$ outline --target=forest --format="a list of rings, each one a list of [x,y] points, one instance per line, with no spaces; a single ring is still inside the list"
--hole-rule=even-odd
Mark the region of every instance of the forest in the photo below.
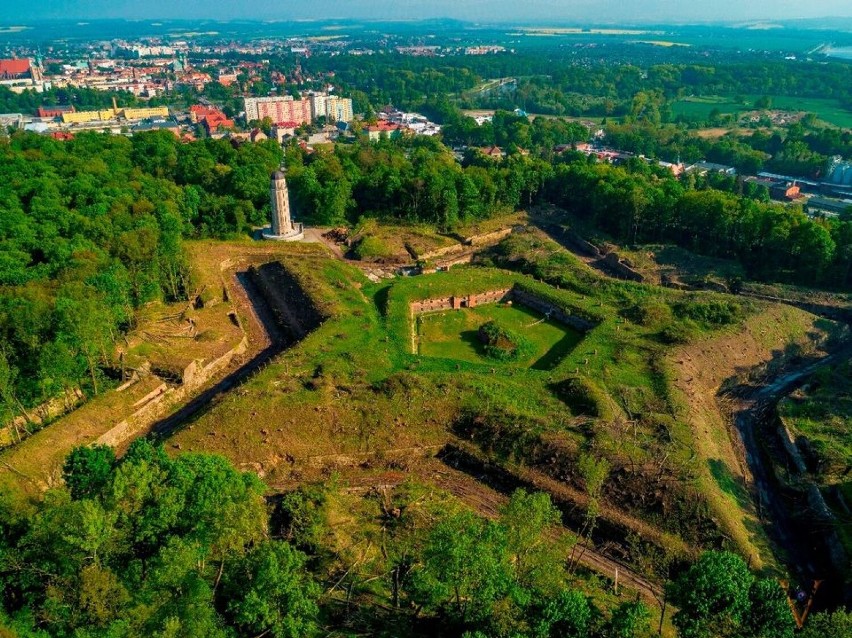
[[[651,635],[651,613],[643,602],[626,598],[605,612],[584,590],[572,586],[576,564],[563,558],[574,542],[570,536],[552,537],[561,516],[546,494],[516,491],[495,520],[486,520],[416,483],[402,485],[388,501],[373,497],[360,542],[380,543],[384,551],[371,554],[370,561],[339,551],[335,543],[334,511],[343,495],[334,484],[310,485],[271,501],[264,498],[266,487],[254,473],[239,473],[223,457],[201,454],[166,455],[163,449],[141,438],[118,461],[112,449],[102,446],[75,448],[65,460],[62,486],[49,491],[37,504],[24,504],[5,493],[0,505],[0,624],[21,638],[158,636],[175,638],[253,636],[288,638],[366,633],[375,636],[420,635],[477,638],[635,638]],[[681,638],[728,635],[743,638],[792,638],[794,625],[782,590],[774,580],[755,577],[741,558],[728,552],[707,552],[670,583],[668,597],[679,608],[673,620]],[[801,638],[814,638],[849,627],[849,614],[816,614]]]
[[[135,309],[150,301],[183,299],[191,287],[181,244],[183,237],[224,237],[243,232],[266,218],[269,174],[280,164],[281,149],[274,143],[236,149],[227,141],[207,140],[189,145],[181,144],[169,131],[128,137],[86,132],[67,142],[22,132],[0,140],[0,408],[3,419],[27,415],[27,409],[73,388],[95,395],[109,379],[105,377],[114,340],[133,324]]]
[[[307,155],[295,147],[289,151],[287,162],[298,207],[308,219],[321,224],[357,223],[365,217],[432,224],[443,230],[451,230],[456,224],[490,216],[495,209],[525,207],[542,202],[562,207],[587,225],[603,230],[620,243],[633,244],[670,242],[704,255],[740,259],[754,278],[848,289],[852,255],[852,223],[848,218],[833,220],[810,219],[798,208],[761,201],[760,193],[742,194],[745,187],[736,180],[688,176],[680,181],[668,171],[637,159],[624,166],[603,165],[578,153],[568,152],[551,160],[515,152],[498,161],[471,149],[460,166],[439,142],[415,139],[343,146]],[[569,128],[553,138],[569,143],[573,131]]]

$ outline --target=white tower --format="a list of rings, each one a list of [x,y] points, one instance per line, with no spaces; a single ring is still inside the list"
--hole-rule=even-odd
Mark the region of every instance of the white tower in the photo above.
[[[270,192],[272,213],[271,218],[271,228],[263,233],[264,239],[283,241],[293,241],[302,239],[304,235],[303,223],[293,223],[291,216],[288,188],[286,182],[286,177],[284,171],[277,171],[272,175]]]

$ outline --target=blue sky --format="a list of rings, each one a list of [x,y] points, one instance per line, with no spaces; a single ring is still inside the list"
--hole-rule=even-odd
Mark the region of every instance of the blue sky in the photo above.
[[[477,21],[549,21],[562,23],[573,22],[653,22],[769,20],[833,16],[852,17],[852,0],[619,0],[327,0],[323,2],[304,0],[41,0],[2,0],[1,22],[29,21],[44,18],[96,19],[100,18],[157,19],[184,19],[201,18],[226,19],[311,19],[328,18],[417,19],[448,17]]]

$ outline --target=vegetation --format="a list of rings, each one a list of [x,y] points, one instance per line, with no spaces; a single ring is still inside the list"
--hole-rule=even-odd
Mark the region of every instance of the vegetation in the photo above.
[[[520,359],[523,351],[528,348],[528,344],[518,335],[492,320],[481,325],[478,331],[479,340],[484,346],[486,356],[491,357],[499,361],[507,361]]]
[[[742,559],[737,555],[725,552],[711,552],[703,555],[700,559],[681,575],[672,587],[673,601],[678,608],[674,621],[682,638],[703,638],[731,636],[793,638],[794,622],[783,591],[776,582],[770,579],[755,579]]]
[[[27,409],[77,387],[96,395],[107,381],[102,369],[111,365],[109,354],[117,337],[134,323],[136,309],[152,301],[186,298],[192,287],[181,242],[184,237],[232,236],[265,219],[269,174],[281,160],[281,151],[274,143],[236,150],[224,140],[181,144],[170,132],[141,134],[130,138],[82,132],[66,143],[27,133],[17,133],[0,144],[0,383],[0,412],[6,421],[14,416],[27,417]]]
[[[536,369],[545,370],[556,366],[582,339],[582,335],[519,304],[508,305],[492,304],[475,308],[420,315],[417,320],[418,351],[421,355],[467,361],[475,363],[502,362],[530,365]],[[482,337],[481,331],[490,324],[506,330],[514,344],[506,354],[498,347],[492,356],[489,345]]]
[[[0,624],[13,636],[197,636],[268,635],[280,638],[295,638],[314,634],[317,627],[319,587],[305,570],[307,557],[285,541],[270,539],[263,485],[254,474],[239,474],[221,457],[185,454],[173,460],[144,440],[136,441],[119,462],[108,448],[78,448],[68,458],[64,471],[65,487],[50,492],[30,509],[22,509],[6,496],[0,509],[0,577],[2,581]]]

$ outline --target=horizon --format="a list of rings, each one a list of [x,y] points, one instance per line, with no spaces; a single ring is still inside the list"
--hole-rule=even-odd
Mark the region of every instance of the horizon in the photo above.
[[[258,0],[250,8],[222,0],[190,0],[179,3],[162,0],[151,0],[142,6],[125,1],[89,0],[80,3],[72,0],[47,0],[37,5],[19,0],[10,0],[4,12],[2,23],[88,20],[95,21],[125,20],[133,22],[155,20],[234,22],[238,21],[261,22],[315,22],[341,20],[368,22],[416,22],[436,20],[451,20],[487,24],[597,24],[736,25],[740,23],[771,23],[807,20],[843,20],[852,18],[852,4],[846,0],[818,0],[803,6],[798,0],[756,0],[746,6],[738,0],[719,0],[711,7],[678,3],[674,7],[669,0],[532,0],[521,8],[507,0],[474,0],[463,4],[448,0],[349,0],[330,9],[321,5],[300,5],[283,6],[274,0]]]

